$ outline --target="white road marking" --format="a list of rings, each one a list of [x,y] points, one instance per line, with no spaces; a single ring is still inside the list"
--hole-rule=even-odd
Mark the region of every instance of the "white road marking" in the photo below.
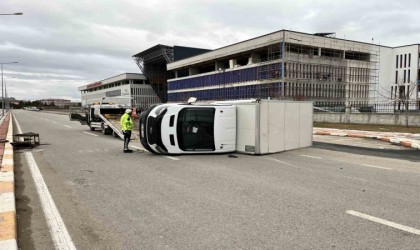
[[[264,158],[277,162],[290,166],[297,168],[299,167],[297,166],[296,166],[290,163],[286,162],[270,157],[264,157]]]
[[[93,136],[99,136],[88,132],[83,132],[83,133]]]
[[[31,152],[24,152],[25,156],[37,190],[41,203],[49,228],[56,249],[62,249],[77,250],[70,236],[50,193],[41,173]],[[23,133],[15,117],[16,124],[19,134]]]
[[[300,156],[309,158],[318,159],[324,159],[321,157],[319,157],[307,155],[300,155]]]
[[[140,147],[134,146],[129,146],[131,147],[142,150],[147,151],[145,149]]]
[[[63,125],[63,126],[68,128],[72,128],[72,127],[67,125]]]
[[[365,164],[361,164],[362,166],[374,168],[382,169],[389,170],[393,170],[390,168],[382,167],[373,165]]]
[[[57,124],[57,122],[53,121],[52,122],[52,123]]]
[[[168,156],[165,157],[172,160],[181,160],[179,158]],[[134,146],[129,146],[131,147],[145,151],[148,151],[145,149],[140,147]]]
[[[351,215],[365,219],[378,223],[391,227],[407,232],[418,235],[420,235],[420,230],[406,226],[389,221],[379,218],[365,214],[356,211],[350,210],[349,209],[346,213]]]

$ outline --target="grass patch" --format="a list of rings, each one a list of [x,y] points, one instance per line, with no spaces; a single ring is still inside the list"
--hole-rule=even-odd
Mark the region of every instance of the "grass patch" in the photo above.
[[[410,133],[420,133],[420,127],[407,127],[409,128],[402,126],[380,125],[358,124],[352,124],[330,123],[326,123],[314,122],[313,125],[314,127],[325,128],[334,128],[339,129],[358,130],[373,131],[384,132],[389,132]]]

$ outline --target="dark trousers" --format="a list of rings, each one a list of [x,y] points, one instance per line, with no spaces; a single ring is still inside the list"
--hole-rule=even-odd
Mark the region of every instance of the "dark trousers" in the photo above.
[[[131,130],[127,130],[123,132],[124,134],[124,150],[128,150],[128,145],[130,141],[131,137]]]

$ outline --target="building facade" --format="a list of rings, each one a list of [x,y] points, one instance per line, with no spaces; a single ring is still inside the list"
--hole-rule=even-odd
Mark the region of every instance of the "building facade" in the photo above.
[[[126,73],[103,80],[85,85],[78,88],[81,93],[81,100],[82,106],[88,106],[93,104],[93,103],[108,102],[125,105],[139,109],[144,109],[153,104],[161,102],[160,100],[150,84],[149,83],[144,75],[133,73]]]
[[[414,100],[418,102],[420,98],[420,84],[419,80],[420,76],[420,46],[418,43],[413,45],[409,45],[392,48],[380,46],[381,53],[380,54],[380,83],[376,91],[378,99],[389,100]]]
[[[322,33],[310,34],[285,30],[273,33],[231,45],[195,56],[172,62],[167,65],[168,70],[173,72],[173,78],[168,80],[168,102],[186,101],[190,96],[194,96],[201,100],[225,100],[259,98],[270,98],[314,101],[314,106],[359,107],[369,106],[378,101],[390,101],[401,96],[402,92],[407,92],[407,85],[414,89],[409,97],[413,100],[418,100],[419,58],[419,45],[406,46],[394,48],[372,44],[335,38],[333,33]]]

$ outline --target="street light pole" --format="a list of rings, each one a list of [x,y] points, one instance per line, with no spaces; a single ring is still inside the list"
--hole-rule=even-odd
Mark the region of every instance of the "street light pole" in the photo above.
[[[23,13],[21,12],[16,12],[18,13],[4,14],[0,14],[1,15],[23,15]]]
[[[5,94],[6,104],[5,103],[6,110],[6,114],[10,109],[10,98],[7,92],[7,85],[5,79],[4,81],[4,86]],[[13,85],[9,85],[9,87],[11,86],[15,86]],[[13,77],[11,78],[15,78],[17,77]]]
[[[4,104],[5,106],[4,97],[4,85],[3,70],[3,65],[6,64],[10,64],[19,63],[17,62],[6,62],[4,63],[0,63],[1,67],[1,71],[2,87],[2,118],[4,115]]]

